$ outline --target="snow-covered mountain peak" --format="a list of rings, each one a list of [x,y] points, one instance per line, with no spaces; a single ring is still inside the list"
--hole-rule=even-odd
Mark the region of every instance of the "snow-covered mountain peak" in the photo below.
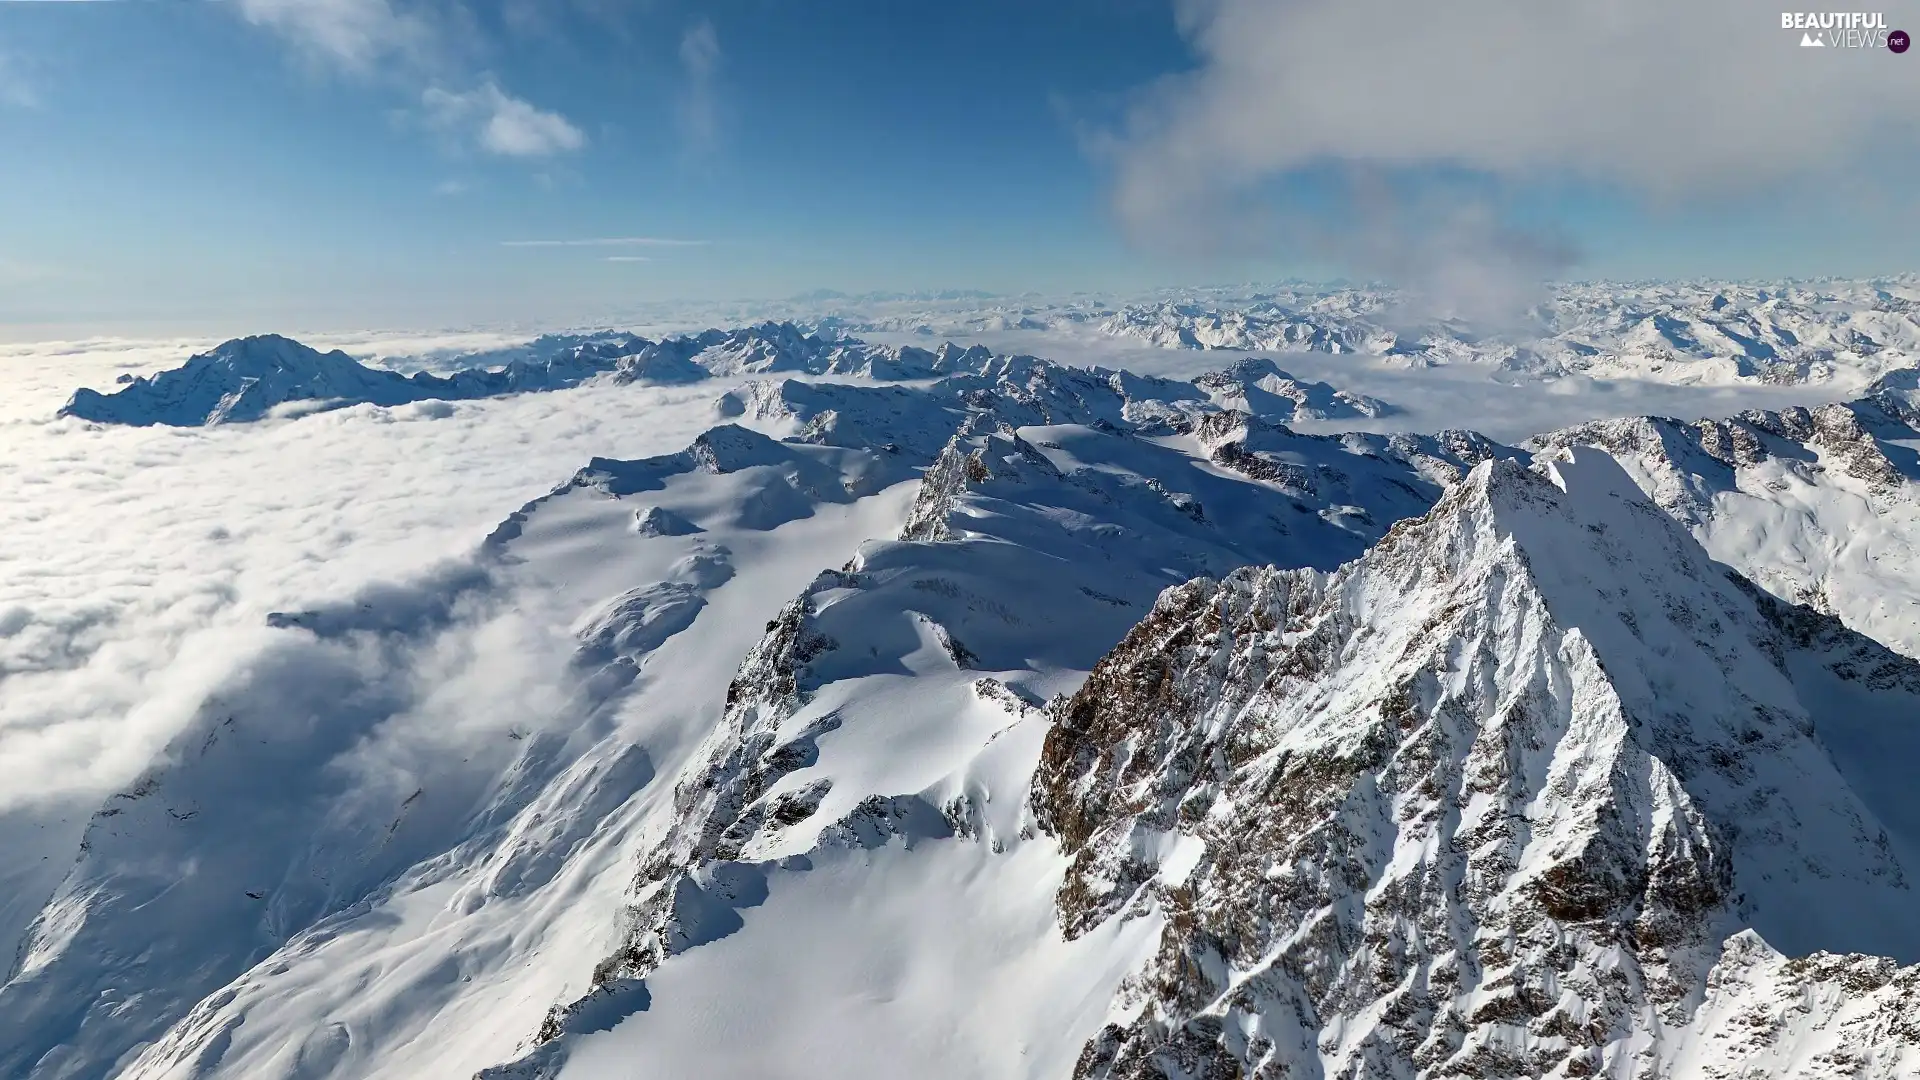
[[[1903,999],[1845,1001],[1819,980],[1855,961],[1788,962],[1781,954],[1857,951],[1915,962],[1920,942],[1899,913],[1910,908],[1916,816],[1878,758],[1887,747],[1920,748],[1911,718],[1920,701],[1917,667],[1818,615],[1780,603],[1715,564],[1602,453],[1578,447],[1531,470],[1502,459],[1479,464],[1424,517],[1397,524],[1367,555],[1329,575],[1257,568],[1174,588],[1057,712],[1032,793],[1036,817],[1076,859],[1058,894],[1063,929],[1078,936],[1127,911],[1161,917],[1161,948],[1121,989],[1109,1026],[1084,1049],[1079,1077],[1310,1074],[1400,1077],[1689,1074],[1703,1062],[1736,1061],[1770,1078],[1843,1037],[1777,1029],[1756,1040],[1716,1022],[1797,980],[1829,1020],[1845,1007],[1885,1018]],[[1889,1076],[1916,1051],[1912,1035],[1854,1030],[1843,1044]]]
[[[195,423],[216,423],[231,419],[256,419],[272,407],[299,396],[320,399],[364,394],[390,398],[403,380],[395,374],[371,372],[342,351],[323,353],[277,334],[231,339],[210,351],[190,357],[181,367],[152,378],[135,377],[110,396],[88,389],[77,390],[60,413],[98,422],[135,424],[166,423],[174,416],[190,415]]]
[[[1920,539],[1920,458],[1915,457],[1920,417],[1902,387],[1914,383],[1896,372],[1881,380],[1874,391],[1857,401],[1774,411],[1750,410],[1728,418],[1683,421],[1660,417],[1634,417],[1592,422],[1535,437],[1528,444],[1541,451],[1582,443],[1602,446],[1626,467],[1636,483],[1663,510],[1687,526],[1710,553],[1782,598],[1817,608],[1909,655],[1920,656],[1920,642],[1911,614],[1919,595],[1907,570]]]
[[[1325,419],[1385,416],[1397,409],[1375,398],[1338,389],[1323,382],[1301,381],[1266,358],[1248,357],[1225,369],[1209,372],[1192,380],[1221,407],[1283,421],[1294,419]]]
[[[1920,422],[1920,368],[1900,368],[1883,374],[1868,386],[1863,396],[1880,404],[1893,414],[1910,423]]]
[[[345,353],[337,350],[322,353],[294,340],[278,334],[266,334],[231,339],[207,353],[190,358],[187,365],[224,364],[246,372],[262,372],[278,368],[292,368],[329,361],[352,360]]]

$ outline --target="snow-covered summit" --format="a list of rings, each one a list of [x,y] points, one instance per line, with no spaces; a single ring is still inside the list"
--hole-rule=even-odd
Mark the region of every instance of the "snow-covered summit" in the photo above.
[[[1203,374],[1194,380],[1195,385],[1207,392],[1217,405],[1230,409],[1273,420],[1372,418],[1391,414],[1396,408],[1378,399],[1341,390],[1325,383],[1299,380],[1268,359],[1248,357],[1227,368]]]
[[[1698,1075],[1709,1064],[1772,1079],[1829,1054],[1889,1077],[1920,1061],[1920,1040],[1891,1019],[1912,1008],[1920,943],[1908,920],[1920,809],[1891,777],[1885,754],[1920,752],[1920,667],[1814,613],[1775,600],[1714,562],[1601,451],[1576,447],[1531,472],[1509,461],[1482,463],[1422,519],[1399,524],[1366,556],[1332,574],[1256,569],[1173,589],[1057,713],[1032,793],[1037,819],[1076,859],[1057,895],[1062,928],[1079,937],[1126,911],[1159,916],[1159,950],[1121,986],[1109,1025],[1084,1047],[1075,1076],[1121,1078],[1309,1072],[1318,1075]],[[1726,1023],[1790,997],[1812,1005],[1799,1019],[1750,1027]]]
[[[295,400],[357,399],[392,406],[413,399],[408,379],[396,373],[367,368],[343,352],[322,353],[277,334],[230,340],[210,352],[190,357],[183,366],[151,378],[137,377],[110,395],[84,388],[76,391],[59,414],[103,423],[144,424],[195,424],[260,419],[273,407]]]
[[[324,353],[282,336],[266,335],[231,340],[210,351],[190,357],[182,366],[145,377],[134,377],[110,395],[84,388],[75,392],[59,414],[100,423],[188,426],[260,420],[289,405],[309,411],[359,404],[394,406],[425,400],[460,400],[567,388],[614,370],[618,359],[645,345],[644,339],[626,337],[570,343],[537,359],[517,357],[498,369],[464,368],[444,376],[422,371],[410,376],[367,365],[338,350]]]
[[[203,1061],[207,1075],[253,1075],[294,1044],[314,1075],[405,1075],[427,1029],[465,1016],[464,1069],[557,1053],[633,1008],[655,962],[706,971],[702,946],[759,917],[736,903],[765,875],[806,873],[761,865],[772,844],[818,854],[942,832],[946,799],[915,795],[977,754],[1025,754],[999,766],[996,837],[1009,846],[1043,714],[1031,704],[1074,683],[1168,585],[1261,561],[1334,568],[1439,495],[1438,468],[1469,469],[1483,447],[1469,441],[1310,437],[1218,409],[1192,384],[953,348],[904,355],[972,367],[922,385],[768,377],[726,394],[733,415],[673,454],[594,458],[558,487],[508,515],[458,575],[271,616],[275,653],[247,674],[214,687],[146,778],[102,805],[80,857],[30,933],[31,964],[0,990],[0,1003],[28,1021],[0,1038],[0,1069],[57,1074],[160,1077]],[[450,688],[442,665],[504,643],[521,678],[557,684],[530,704],[476,705]],[[438,979],[449,950],[503,933],[521,943],[468,956],[473,983]],[[1235,417],[1256,431],[1261,467],[1221,467]],[[433,960],[379,977],[379,995],[354,992],[349,974],[402,954]],[[393,739],[459,752],[373,752]],[[1027,720],[1019,739],[997,738],[1011,707]],[[316,1010],[338,1018],[348,1038],[300,1019]],[[652,869],[627,890],[629,854]],[[519,656],[549,634],[568,647]],[[162,925],[164,946],[127,947]],[[200,843],[218,844],[221,857],[194,860]]]

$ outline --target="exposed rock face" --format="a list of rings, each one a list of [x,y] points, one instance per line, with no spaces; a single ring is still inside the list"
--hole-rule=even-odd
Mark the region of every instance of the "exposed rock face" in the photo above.
[[[1777,412],[1752,410],[1727,419],[1684,422],[1658,416],[1598,421],[1544,434],[1529,441],[1531,446],[1545,450],[1583,444],[1599,446],[1617,455],[1655,455],[1679,467],[1709,463],[1721,466],[1720,475],[1773,460],[1798,461],[1813,466],[1816,450],[1826,453],[1841,472],[1865,483],[1874,494],[1889,494],[1909,479],[1892,463],[1876,437],[1920,438],[1903,420],[1871,398],[1855,402],[1825,405],[1810,409],[1794,407]],[[1686,520],[1695,520],[1709,509],[1712,478],[1703,477],[1689,485],[1691,492],[1652,492],[1662,505]]]
[[[775,781],[812,760],[814,740],[833,728],[830,716],[793,739],[778,743],[779,726],[805,703],[811,686],[805,665],[835,643],[810,627],[811,591],[787,605],[768,625],[766,635],[747,656],[728,690],[725,713],[700,756],[705,763],[682,778],[674,791],[675,823],[670,833],[644,861],[625,945],[596,979],[643,977],[695,933],[680,925],[688,891],[699,887],[691,873],[713,862],[737,859],[746,843],[769,821],[791,823],[801,803],[773,807],[760,800]],[[831,588],[832,574],[816,585]]]
[[[1107,1027],[1081,1054],[1078,1077],[1895,1076],[1920,1066],[1920,1029],[1899,1017],[1919,1003],[1920,970],[1844,951],[1920,960],[1920,942],[1900,914],[1914,904],[1897,814],[1857,779],[1869,769],[1849,734],[1855,709],[1907,728],[1920,708],[1920,669],[1815,613],[1782,604],[1715,565],[1604,456],[1585,448],[1535,474],[1503,460],[1480,465],[1424,518],[1395,526],[1372,552],[1332,574],[1254,569],[1174,588],[1057,712],[1030,798],[1036,819],[1075,859],[1058,895],[1060,925],[1071,938],[1115,917],[1162,919],[1160,951],[1126,983]]]
[[[967,490],[1000,477],[1013,477],[1017,465],[1023,464],[1058,477],[1058,473],[1048,461],[1017,435],[997,433],[982,440],[963,434],[956,435],[924,474],[920,488],[900,536],[901,540],[935,542],[952,538],[952,532],[948,523],[958,497]],[[990,455],[997,458],[1000,468],[998,474],[989,464]]]

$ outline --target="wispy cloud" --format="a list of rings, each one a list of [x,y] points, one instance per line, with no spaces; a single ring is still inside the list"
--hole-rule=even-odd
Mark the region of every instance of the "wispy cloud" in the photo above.
[[[621,255],[605,256],[605,261],[619,263],[631,263],[648,262],[653,261],[651,257],[645,256]]]
[[[624,246],[647,247],[690,247],[707,245],[709,241],[702,239],[686,239],[636,236],[632,237],[608,237],[596,238],[501,240],[501,246],[512,247],[605,247]]]
[[[329,62],[355,73],[371,73],[377,64],[397,58],[421,63],[437,50],[444,33],[420,11],[402,11],[387,0],[239,0],[237,9],[246,21],[278,33],[309,58]]]
[[[509,157],[541,157],[581,149],[587,142],[584,132],[559,113],[542,108],[503,89],[493,77],[476,74],[465,60],[476,52],[474,21],[461,9],[385,0],[237,0],[236,9],[244,19],[283,38],[308,62],[359,78],[397,82],[415,93],[430,125],[460,134],[486,152]]]
[[[681,94],[678,104],[678,118],[683,140],[684,153],[691,159],[707,158],[718,148],[721,133],[716,83],[721,57],[721,49],[715,28],[710,20],[701,18],[689,25],[683,33],[679,48],[679,56],[682,68]]]
[[[433,85],[422,93],[422,103],[431,122],[445,128],[475,128],[480,147],[498,155],[518,157],[541,157],[581,148],[586,142],[585,134],[557,112],[543,110],[503,91],[491,80],[471,91],[455,93]]]
[[[4,255],[0,255],[0,285],[16,285],[45,280],[62,276],[55,269],[40,264],[12,259]]]
[[[0,105],[18,108],[34,108],[40,104],[39,95],[31,80],[25,74],[22,63],[14,56],[5,52],[0,52]]]

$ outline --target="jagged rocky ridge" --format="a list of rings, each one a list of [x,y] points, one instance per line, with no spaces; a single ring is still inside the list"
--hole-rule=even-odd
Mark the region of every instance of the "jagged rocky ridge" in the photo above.
[[[732,932],[763,893],[768,873],[803,872],[818,849],[983,834],[971,796],[847,787],[821,761],[820,740],[896,739],[905,716],[872,716],[847,698],[859,681],[906,664],[919,643],[937,649],[939,672],[914,671],[935,701],[944,680],[964,702],[983,700],[1040,720],[1023,682],[1047,671],[1083,670],[1168,583],[1272,558],[1328,567],[1377,536],[1384,522],[1425,507],[1440,488],[1422,469],[1461,471],[1501,448],[1462,435],[1453,440],[1309,437],[1241,415],[1238,430],[1212,421],[1236,415],[1205,412],[1193,430],[1202,450],[1241,446],[1247,424],[1276,445],[1262,448],[1289,471],[1231,467],[1217,474],[1198,470],[1187,452],[1139,439],[1128,430],[1166,431],[1167,413],[1129,416],[1120,375],[1020,364],[1017,379],[972,378],[921,393],[872,387],[761,383],[730,399],[727,410],[785,416],[799,428],[792,440],[828,446],[874,440],[899,452],[930,427],[929,410],[948,410],[960,425],[925,472],[897,542],[866,544],[845,568],[824,573],[770,622],[728,687],[723,718],[674,783],[672,822],[640,858],[620,946],[594,969],[587,994],[553,1008],[522,1058],[483,1073],[491,1080],[557,1075],[578,1034],[593,1032],[646,999],[646,979],[671,958]],[[953,706],[923,704],[914,725],[939,727]],[[584,480],[618,471],[602,466],[582,474]]]
[[[1780,602],[1711,560],[1600,451],[1577,447],[1531,472],[1504,460],[1480,465],[1421,519],[1397,524],[1369,554],[1334,573],[1253,569],[1172,589],[1057,712],[1031,796],[1036,819],[1075,859],[1057,899],[1062,930],[1076,936],[1111,918],[1158,918],[1160,949],[1121,989],[1110,1024],[1083,1049],[1077,1077],[1903,1076],[1920,1064],[1920,1030],[1909,1021],[1920,985],[1920,941],[1910,922],[1915,815],[1880,755],[1920,749],[1920,667],[1814,612]]]

